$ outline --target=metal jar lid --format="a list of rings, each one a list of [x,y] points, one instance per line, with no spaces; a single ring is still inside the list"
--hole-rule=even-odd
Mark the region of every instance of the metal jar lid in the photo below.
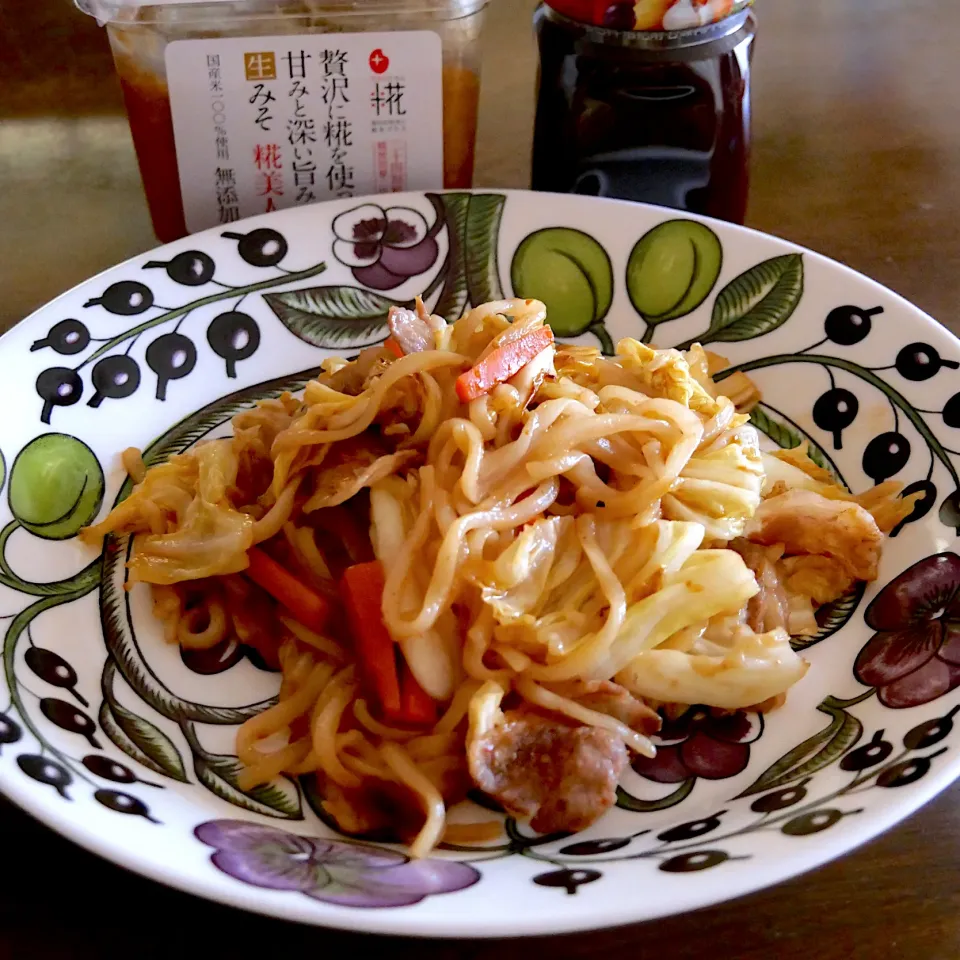
[[[631,2],[611,2],[607,0],[545,0],[547,6],[566,17],[579,22],[614,30],[670,33],[706,27],[743,11],[752,4],[753,0],[635,0]]]

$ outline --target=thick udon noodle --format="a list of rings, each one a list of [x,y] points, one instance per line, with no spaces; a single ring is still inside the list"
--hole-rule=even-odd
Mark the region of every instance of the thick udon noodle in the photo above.
[[[705,352],[654,351],[632,340],[621,341],[615,360],[584,346],[551,347],[507,382],[462,405],[454,381],[510,327],[532,329],[545,320],[542,303],[509,301],[478,307],[453,326],[432,321],[435,348],[395,358],[384,350],[367,351],[356,363],[327,362],[324,376],[307,384],[302,401],[286,395],[238,414],[231,439],[210,441],[147,472],[135,450],[123,460],[139,486],[90,536],[111,532],[138,532],[130,578],[152,583],[166,638],[188,650],[217,649],[232,638],[256,647],[283,672],[278,702],[239,728],[236,753],[245,766],[239,786],[246,790],[281,775],[319,774],[328,810],[346,832],[364,832],[361,802],[386,795],[407,809],[405,834],[417,856],[443,841],[482,842],[497,833],[497,823],[447,824],[447,808],[467,793],[469,743],[495,727],[506,699],[612,733],[638,754],[653,755],[650,738],[613,715],[579,701],[569,684],[614,679],[654,706],[700,703],[733,710],[781,697],[806,670],[782,629],[757,634],[738,616],[758,590],[756,578],[728,543],[741,535],[771,484],[807,486],[814,481],[793,464],[761,455],[756,431],[711,381]],[[343,623],[315,633],[263,598],[243,575],[249,547],[269,543],[300,576],[335,601],[337,567],[375,556],[385,567],[382,619],[421,688],[442,706],[439,720],[427,730],[389,725],[368,701]],[[730,377],[729,387],[749,396],[749,381]]]

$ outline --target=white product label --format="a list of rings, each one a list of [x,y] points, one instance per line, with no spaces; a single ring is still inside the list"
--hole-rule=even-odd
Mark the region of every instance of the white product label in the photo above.
[[[166,49],[166,66],[186,223],[190,233],[261,213],[322,200],[410,190],[437,189],[443,187],[442,56],[440,37],[429,31],[188,40],[171,42]]]

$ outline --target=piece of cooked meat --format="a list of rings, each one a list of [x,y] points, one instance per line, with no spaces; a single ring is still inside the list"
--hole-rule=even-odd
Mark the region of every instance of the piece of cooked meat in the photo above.
[[[404,307],[392,306],[388,314],[388,326],[392,336],[399,345],[405,354],[424,352],[434,349],[436,345],[431,329],[423,318],[414,311]]]
[[[831,557],[841,562],[848,573],[856,580],[871,581],[876,579],[883,535],[870,513],[858,505],[850,502],[828,499],[812,491],[795,489],[762,501],[745,534],[750,541],[766,545],[783,544],[785,555],[817,555]]]
[[[478,788],[496,800],[509,812],[517,816],[530,818],[531,827],[539,833],[574,832],[587,828],[615,804],[618,781],[628,763],[627,750],[621,739],[605,730],[588,726],[574,726],[526,712],[508,711],[496,727],[470,744],[468,757],[471,775]]]
[[[621,685],[609,680],[588,681],[575,680],[551,686],[553,692],[570,699],[589,709],[605,714],[618,720],[635,731],[648,735],[657,733],[663,723],[659,714]]]
[[[731,544],[754,574],[760,590],[748,601],[746,611],[746,623],[756,633],[767,633],[778,628],[789,629],[790,601],[781,579],[777,565],[783,550],[778,546],[766,547],[739,538]]]

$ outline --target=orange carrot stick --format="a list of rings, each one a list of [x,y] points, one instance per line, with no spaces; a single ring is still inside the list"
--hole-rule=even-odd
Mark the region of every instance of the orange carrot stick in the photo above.
[[[421,688],[407,663],[402,668],[400,683],[400,719],[403,723],[414,726],[431,726],[436,723],[438,716],[436,702]]]
[[[385,340],[383,345],[398,358],[403,358],[405,354],[401,346],[393,337],[390,337]]]
[[[261,587],[288,609],[295,619],[315,632],[323,632],[331,612],[331,605],[324,597],[302,582],[266,553],[255,546],[248,551],[249,566],[245,572],[250,579]]]
[[[456,382],[456,391],[461,402],[467,403],[487,393],[497,385],[510,379],[554,341],[552,330],[547,325],[534,329],[515,340],[503,344],[495,349],[471,368],[459,376]]]
[[[361,680],[370,696],[374,697],[386,718],[397,718],[401,712],[401,700],[396,661],[396,647],[383,622],[382,605],[385,577],[382,564],[378,561],[349,566],[344,573],[342,581],[344,600],[353,638]]]

